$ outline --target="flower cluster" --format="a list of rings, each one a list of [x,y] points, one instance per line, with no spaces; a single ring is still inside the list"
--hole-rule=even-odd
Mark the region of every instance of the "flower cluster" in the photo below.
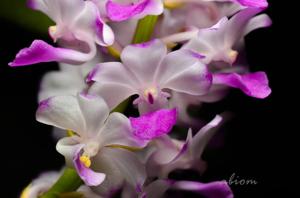
[[[187,110],[190,105],[198,105],[204,102],[215,102],[225,97],[229,88],[239,89],[248,96],[262,99],[267,97],[271,92],[266,74],[262,71],[251,73],[240,54],[244,46],[244,37],[254,30],[271,25],[271,19],[266,14],[259,14],[269,6],[266,0],[28,0],[29,8],[43,12],[54,21],[55,25],[49,27],[49,35],[58,46],[53,46],[41,40],[36,40],[27,48],[22,49],[10,64],[11,68],[45,62],[58,61],[60,69],[46,74],[42,80],[39,93],[39,105],[36,115],[37,121],[54,127],[60,133],[56,148],[66,159],[66,166],[61,172],[47,173],[32,182],[22,193],[21,198],[52,197],[108,197],[119,191],[124,198],[129,197],[162,197],[168,189],[192,191],[206,197],[231,198],[233,195],[226,181],[217,181],[206,183],[195,181],[175,180],[168,178],[171,172],[179,169],[183,170],[192,169],[202,174],[206,168],[206,164],[201,157],[206,145],[224,121],[223,116],[218,115],[205,126],[201,120],[191,117]],[[127,117],[122,109],[131,104],[138,109],[139,117]],[[191,128],[186,130],[186,140],[178,140],[173,125]],[[57,188],[60,183],[65,184]]]

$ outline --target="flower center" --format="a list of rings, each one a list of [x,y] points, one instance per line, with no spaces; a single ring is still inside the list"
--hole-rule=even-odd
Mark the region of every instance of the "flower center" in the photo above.
[[[149,87],[151,88],[146,89],[143,94],[146,101],[147,101],[151,104],[153,104],[155,99],[156,99],[158,95],[158,91],[157,88],[153,87]]]
[[[83,154],[80,156],[80,160],[82,164],[88,168],[91,166],[91,160],[90,158],[98,154],[100,148],[99,147],[99,143],[98,143],[94,141],[89,141],[91,142],[86,143],[86,145],[83,149]]]
[[[91,165],[91,161],[89,157],[85,155],[82,155],[80,158],[81,163],[84,164],[85,167],[89,168]]]
[[[57,34],[57,27],[55,24],[54,26],[50,26],[48,30],[49,34],[54,41],[55,43],[57,39],[56,32]]]
[[[231,50],[228,52],[228,56],[231,62],[234,63],[238,55],[238,52],[234,50]]]

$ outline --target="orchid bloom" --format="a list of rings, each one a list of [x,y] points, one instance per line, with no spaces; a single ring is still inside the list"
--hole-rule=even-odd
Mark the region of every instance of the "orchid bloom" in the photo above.
[[[132,132],[130,121],[123,115],[119,113],[113,113],[109,115],[109,110],[106,104],[102,98],[83,94],[79,94],[76,96],[58,96],[50,98],[41,102],[37,112],[37,121],[63,129],[75,131],[76,135],[64,138],[59,141],[57,145],[58,152],[65,156],[68,164],[75,167],[79,175],[86,184],[90,186],[97,186],[103,182],[107,173],[111,173],[114,168],[127,172],[133,168],[138,180],[143,174],[143,168],[134,155],[134,154],[126,150],[114,148],[121,145],[125,147],[140,147],[144,145],[137,140]],[[108,183],[115,183],[124,179],[129,175],[118,175],[119,179],[116,181],[116,178],[108,178]],[[95,173],[92,169],[99,171]],[[125,166],[120,167],[121,163]],[[110,174],[106,177],[112,177]],[[111,159],[115,160],[114,164]],[[125,171],[124,168],[129,169]]]
[[[54,47],[41,40],[35,40],[29,48],[22,49],[16,56],[15,60],[8,64],[13,67],[28,65],[43,62],[48,62],[55,61],[73,64],[81,64],[91,59],[95,56],[97,51],[96,44],[103,46],[107,46],[112,44],[114,40],[114,35],[110,27],[106,25],[100,17],[100,14],[96,5],[92,1],[76,0],[29,0],[29,6],[33,9],[41,11],[49,16],[57,25],[49,27],[49,34],[54,41],[54,42],[58,41],[60,45],[65,48],[58,47]]]
[[[202,60],[206,63],[210,63],[213,61],[223,61],[233,65],[239,53],[233,48],[242,40],[244,36],[251,32],[253,30],[263,27],[267,27],[271,25],[271,21],[269,17],[264,14],[251,18],[261,11],[260,9],[250,8],[241,11],[228,20],[227,17],[222,18],[217,24],[209,28],[205,29],[200,29],[197,37],[191,39],[188,43],[183,46],[184,49],[190,49],[195,51],[206,57]]]
[[[144,147],[152,139],[169,132],[176,121],[176,111],[172,110],[166,110],[163,112],[157,112],[142,118],[131,118],[131,121],[121,113],[113,113],[109,115],[109,111],[108,107],[102,98],[82,93],[75,96],[58,96],[47,99],[40,103],[37,113],[37,120],[43,123],[67,130],[72,130],[75,135],[61,139],[57,145],[58,152],[65,156],[68,164],[75,167],[79,175],[86,185],[91,186],[99,186],[101,192],[106,192],[111,185],[118,186],[124,179],[133,185],[143,184],[144,172],[144,168],[135,155],[135,154],[126,149],[132,149]],[[161,120],[165,120],[165,126],[158,124]],[[153,125],[144,125],[143,122],[149,122]],[[147,135],[143,134],[144,131]]]
[[[203,152],[205,147],[221,125],[223,118],[220,116],[216,116],[213,120],[196,133],[196,134],[193,138],[191,129],[189,130],[187,138],[185,142],[174,140],[167,136],[165,136],[155,141],[155,145],[153,145],[156,149],[152,153],[148,159],[146,165],[147,175],[150,177],[167,178],[170,172],[176,169],[194,169],[202,173],[206,170],[206,162],[202,161],[201,156]]]
[[[89,93],[101,95],[112,109],[122,102],[122,101],[131,96],[137,94],[138,98],[133,103],[137,104],[141,113],[154,111],[168,106],[167,99],[170,95],[167,90],[186,93],[192,95],[201,95],[206,94],[211,84],[211,76],[206,67],[201,61],[200,55],[189,50],[179,50],[167,54],[166,46],[160,40],[154,40],[147,43],[127,46],[122,52],[121,59],[123,63],[116,62],[100,63],[95,69],[91,71],[86,80],[90,83],[94,82],[89,89]]]

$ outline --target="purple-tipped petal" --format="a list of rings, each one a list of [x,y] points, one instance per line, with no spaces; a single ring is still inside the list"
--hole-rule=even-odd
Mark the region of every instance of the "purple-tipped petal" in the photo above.
[[[129,118],[132,126],[134,130],[134,135],[139,139],[145,141],[149,141],[153,139],[161,136],[170,132],[173,126],[175,125],[176,121],[177,112],[176,109],[162,109],[164,110],[160,110],[153,112],[145,114],[137,118],[133,118],[131,117]]]
[[[41,40],[35,40],[31,45],[29,48],[25,48],[19,51],[19,52],[13,62],[9,63],[10,67],[22,66],[34,64],[44,62],[48,62],[55,61],[75,64],[79,64],[84,62],[90,59],[94,56],[96,52],[97,51],[93,50],[92,49],[90,53],[84,53],[74,50],[54,47]]]
[[[270,95],[271,91],[271,90],[268,84],[268,80],[267,75],[263,72],[255,72],[257,73],[253,73],[241,75],[236,73],[232,73],[226,74],[225,73],[221,74],[214,74],[213,77],[213,83],[216,84],[221,84],[240,89],[246,94],[253,97],[262,99],[265,98]]]
[[[268,7],[268,3],[267,0],[233,0],[239,3],[244,6],[248,7],[259,8],[266,8]]]
[[[193,191],[205,196],[205,197],[210,198],[233,198],[233,194],[231,190],[226,181],[219,181],[207,183],[203,183],[190,181],[183,181],[173,182],[171,180],[171,188],[173,189],[180,190]]]
[[[158,15],[162,13],[163,11],[163,6],[161,1],[155,0],[141,0],[136,3],[128,4],[124,5],[113,1],[112,0],[108,0],[107,4],[106,5],[107,14],[110,20],[115,21],[123,21],[132,18],[142,18],[147,15]]]
[[[80,153],[81,149],[79,149],[75,154],[73,161],[75,168],[76,169],[78,174],[83,181],[84,181],[87,186],[97,186],[101,184],[104,180],[105,178],[105,174],[95,172],[89,168],[86,167],[80,160]]]

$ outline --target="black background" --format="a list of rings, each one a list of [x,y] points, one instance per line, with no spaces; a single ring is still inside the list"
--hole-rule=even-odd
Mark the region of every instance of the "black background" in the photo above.
[[[247,55],[252,71],[267,71],[273,92],[271,96],[264,100],[258,100],[246,96],[239,91],[233,90],[225,100],[214,105],[204,106],[209,115],[227,110],[233,112],[236,116],[225,126],[225,143],[224,148],[207,152],[204,157],[208,160],[209,166],[208,172],[204,176],[204,180],[211,180],[228,179],[233,172],[242,179],[254,179],[258,181],[258,185],[246,186],[232,186],[234,193],[237,197],[296,197],[300,195],[297,189],[299,185],[299,166],[296,165],[299,158],[297,136],[299,132],[297,118],[297,110],[295,100],[295,94],[300,89],[296,87],[298,61],[299,57],[292,55],[292,46],[297,47],[297,43],[294,34],[297,23],[291,24],[293,17],[288,14],[296,14],[291,11],[292,5],[275,1],[270,1],[270,8],[266,11],[273,20],[272,28],[257,30],[246,37],[246,45]],[[9,198],[17,197],[21,190],[34,178],[41,172],[49,170],[57,170],[63,165],[63,158],[55,151],[55,142],[51,137],[51,128],[35,121],[35,111],[37,107],[36,97],[41,77],[46,72],[57,68],[56,63],[50,63],[18,68],[11,68],[7,66],[19,49],[30,45],[31,41],[38,38],[51,42],[46,36],[30,32],[4,20],[1,20],[0,65],[0,116],[1,174],[0,197]]]

